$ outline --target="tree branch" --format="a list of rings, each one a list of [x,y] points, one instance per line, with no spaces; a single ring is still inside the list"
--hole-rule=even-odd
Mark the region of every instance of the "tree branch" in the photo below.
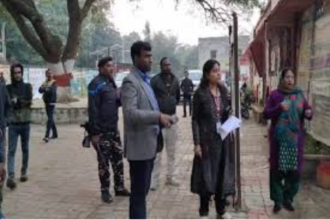
[[[69,17],[69,29],[66,46],[65,47],[64,52],[62,56],[62,61],[65,61],[69,59],[75,59],[77,55],[79,47],[80,41],[80,37],[82,29],[82,25],[83,21],[86,17],[92,6],[96,1],[97,0],[86,0],[84,5],[81,10],[79,5],[79,1],[77,0],[67,0],[67,6]]]
[[[22,34],[27,41],[45,60],[49,60],[49,56],[47,52],[43,46],[42,43],[37,37],[31,30],[26,23],[23,17],[18,12],[16,7],[14,7],[10,1],[11,0],[0,0],[3,4],[4,6],[11,15],[15,21]]]
[[[62,43],[60,38],[52,34],[46,25],[43,18],[38,11],[35,5],[33,0],[28,0],[24,1],[18,0],[7,0],[12,6],[16,8],[18,13],[16,14],[20,14],[27,18],[31,23],[41,42],[44,48],[48,54],[52,57],[53,57],[54,62],[58,62],[60,59],[61,54],[62,50]]]
[[[67,6],[69,17],[69,29],[66,46],[65,47],[64,52],[62,56],[62,61],[64,61],[70,59],[75,59],[77,55],[77,52],[79,47],[81,30],[82,28],[82,22],[83,20],[80,7],[79,6],[79,1],[77,0],[67,0]]]
[[[84,5],[81,11],[83,20],[86,16],[87,16],[89,11],[90,11],[91,7],[93,4],[94,2],[95,4],[96,0],[86,0]]]
[[[196,0],[196,1],[204,10],[210,17],[213,21],[217,22],[226,23],[226,24],[230,21],[231,17],[231,12],[228,12],[228,9],[223,7],[224,6],[219,6],[217,7],[216,5],[212,6],[210,2],[206,0]]]

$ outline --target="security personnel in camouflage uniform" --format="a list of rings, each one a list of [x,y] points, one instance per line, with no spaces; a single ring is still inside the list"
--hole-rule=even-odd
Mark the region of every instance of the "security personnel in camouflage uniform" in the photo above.
[[[114,79],[114,64],[111,57],[101,58],[98,64],[99,71],[99,75],[92,80],[88,87],[89,96],[88,97],[88,102],[89,122],[93,145],[97,152],[99,175],[101,186],[101,194],[102,200],[106,203],[111,203],[113,200],[109,191],[110,183],[109,161],[111,162],[114,175],[114,187],[116,196],[129,196],[130,194],[124,186],[123,152],[118,127],[118,109],[121,104],[118,91]]]

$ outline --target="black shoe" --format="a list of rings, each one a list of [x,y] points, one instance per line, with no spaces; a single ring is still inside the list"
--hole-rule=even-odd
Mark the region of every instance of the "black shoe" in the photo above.
[[[109,204],[113,202],[113,199],[111,195],[108,190],[102,190],[101,193],[101,197],[103,202]]]
[[[295,210],[292,204],[293,203],[287,202],[286,201],[283,205],[283,206],[287,211],[294,212]]]
[[[28,176],[26,174],[22,174],[20,178],[20,181],[23,182],[27,182],[28,180]]]
[[[202,213],[198,213],[200,214],[200,218],[203,219],[208,219],[209,213],[208,212],[204,212]]]
[[[123,190],[116,190],[115,193],[116,196],[126,197],[130,196],[130,192],[125,188],[121,189]]]
[[[46,143],[50,142],[49,141],[49,138],[46,137],[42,140]]]
[[[10,177],[7,179],[7,183],[6,184],[9,189],[14,190],[15,189],[17,185],[15,181],[14,182],[14,178]]]
[[[184,115],[183,114],[183,118],[186,118],[188,116]]]
[[[282,208],[281,206],[276,204],[277,205],[274,205],[273,209],[273,213],[276,214],[280,212]]]

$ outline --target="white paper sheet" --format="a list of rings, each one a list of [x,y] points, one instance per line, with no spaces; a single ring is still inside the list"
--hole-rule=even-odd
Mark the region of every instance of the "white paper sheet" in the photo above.
[[[241,122],[243,122],[238,118],[234,116],[231,116],[230,118],[221,125],[219,122],[217,125],[217,131],[220,135],[222,139],[225,139],[229,133],[233,132],[233,131],[241,126]]]

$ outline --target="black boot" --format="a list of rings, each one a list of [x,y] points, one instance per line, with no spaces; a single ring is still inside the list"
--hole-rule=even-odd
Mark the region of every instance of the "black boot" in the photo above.
[[[277,204],[275,204],[273,208],[273,213],[276,214],[280,212],[282,208],[281,205]]]
[[[15,189],[17,185],[14,179],[14,177],[9,177],[7,180],[6,184],[9,189],[14,190]]]
[[[284,202],[283,206],[286,210],[290,212],[294,212],[295,210],[291,202]]]
[[[109,191],[110,190],[102,190],[101,193],[101,197],[103,202],[109,204],[113,202],[113,199]]]
[[[27,182],[28,181],[28,177],[26,173],[23,173],[20,178],[20,181],[23,182]]]

